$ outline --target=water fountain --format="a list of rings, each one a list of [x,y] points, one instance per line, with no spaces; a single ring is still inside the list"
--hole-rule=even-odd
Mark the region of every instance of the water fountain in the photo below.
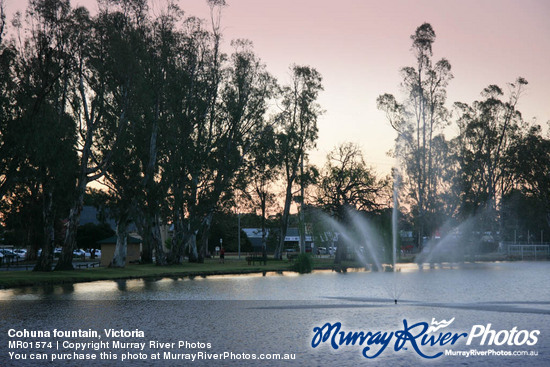
[[[382,283],[388,297],[386,301],[392,301],[396,304],[404,290],[399,284],[396,272],[398,271],[396,266],[397,258],[397,209],[393,210],[392,217],[391,244],[382,234],[380,229],[375,226],[371,220],[361,213],[351,209],[346,210],[346,217],[345,224],[323,213],[319,214],[321,220],[325,223],[327,227],[338,234],[338,241],[352,251],[356,259],[368,270],[376,272],[392,272],[394,273],[391,279],[386,278]],[[388,242],[389,247],[384,246],[385,242]],[[388,252],[391,247],[391,254]]]
[[[397,251],[398,227],[398,223],[399,203],[398,199],[400,178],[399,171],[399,165],[398,163],[394,169],[393,197],[392,220],[392,269],[394,273],[393,279],[392,280],[394,293],[393,291],[394,301],[397,305],[397,301],[400,296],[402,292],[398,292],[397,285],[397,280],[395,274],[397,271],[396,265]],[[397,159],[395,160],[398,162],[400,161]]]
[[[464,261],[467,250],[466,249],[466,244],[467,240],[464,235],[466,233],[471,233],[473,228],[474,219],[470,218],[457,226],[444,231],[445,234],[440,238],[434,238],[429,240],[422,249],[422,251],[417,255],[415,260],[419,267],[419,268],[423,268],[424,264],[429,264],[430,268],[435,267],[435,264],[450,263],[450,264]]]
[[[372,227],[365,219],[361,217],[359,213],[348,210],[347,213],[350,223],[349,225],[345,225],[333,218],[324,214],[320,214],[322,221],[330,228],[334,230],[338,235],[338,241],[346,245],[349,249],[353,250],[356,257],[362,265],[375,271],[379,271],[383,270],[383,266],[380,260],[379,250],[374,245],[382,242],[380,237]]]

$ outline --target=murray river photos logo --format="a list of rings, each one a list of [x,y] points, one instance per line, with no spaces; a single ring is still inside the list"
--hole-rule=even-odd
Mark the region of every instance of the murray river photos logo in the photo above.
[[[431,324],[422,321],[411,325],[405,318],[403,322],[403,329],[394,331],[343,331],[341,322],[326,323],[322,326],[313,328],[314,334],[310,345],[315,348],[324,343],[329,345],[336,350],[345,346],[357,346],[362,347],[361,353],[365,358],[372,359],[382,354],[387,348],[392,346],[395,352],[405,351],[411,349],[423,358],[433,359],[441,356],[445,353],[434,349],[443,346],[451,346],[463,341],[468,346],[472,345],[489,346],[521,346],[525,345],[532,346],[538,342],[539,330],[518,330],[517,326],[509,330],[493,330],[491,324],[481,325],[474,325],[469,332],[451,332],[443,330],[453,323],[454,319],[437,321],[433,318]]]

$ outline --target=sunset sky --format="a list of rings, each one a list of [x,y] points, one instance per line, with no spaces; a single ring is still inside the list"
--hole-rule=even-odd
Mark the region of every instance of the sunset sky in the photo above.
[[[283,0],[269,1],[247,0],[227,0],[228,6],[223,10],[222,21],[224,40],[224,51],[231,52],[230,41],[236,38],[246,38],[251,40],[257,53],[281,84],[289,80],[289,66],[293,63],[314,66],[323,76],[324,91],[318,100],[326,112],[319,121],[318,149],[310,154],[314,163],[323,164],[326,154],[339,143],[351,141],[362,146],[367,161],[380,174],[388,174],[393,161],[385,154],[392,147],[395,134],[386,121],[383,113],[376,109],[376,97],[383,93],[393,93],[401,100],[399,68],[415,64],[410,50],[411,44],[410,36],[423,21],[432,24],[437,36],[434,46],[434,59],[447,58],[451,64],[454,77],[448,88],[448,108],[455,101],[470,103],[480,97],[479,92],[490,83],[504,87],[521,75],[530,82],[518,106],[527,121],[535,119],[542,124],[550,119],[550,0],[453,0],[447,1],[427,0],[403,1],[341,0]],[[206,0],[175,0],[187,14],[207,18],[209,13]],[[24,7],[18,0],[6,0],[9,20],[14,9]],[[98,8],[95,1],[73,0],[72,5],[85,5],[93,12]],[[165,0],[152,0],[152,11],[158,13],[166,4]]]

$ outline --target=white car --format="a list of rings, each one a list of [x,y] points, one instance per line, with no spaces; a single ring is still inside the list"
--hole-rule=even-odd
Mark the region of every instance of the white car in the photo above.
[[[8,262],[12,262],[19,258],[12,250],[8,249],[0,249],[0,254],[2,255],[3,261]]]
[[[73,256],[81,257],[85,256],[85,251],[81,249],[75,249],[73,252]]]
[[[0,249],[0,253],[1,253],[6,257],[15,257],[16,255],[12,250],[8,249]]]
[[[20,259],[25,259],[27,256],[27,250],[25,249],[17,249],[13,251]]]

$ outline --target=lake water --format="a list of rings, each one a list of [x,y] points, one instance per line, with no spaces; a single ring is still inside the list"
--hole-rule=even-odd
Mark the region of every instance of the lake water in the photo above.
[[[57,348],[59,342],[99,342],[100,338],[50,336],[42,338],[12,335],[25,330],[96,330],[103,335],[101,341],[110,341],[109,348],[88,345],[81,353],[95,354],[97,360],[53,362],[49,365],[154,365],[165,366],[200,365],[351,366],[366,364],[404,366],[421,364],[461,366],[496,365],[550,365],[550,262],[450,264],[436,269],[419,269],[414,265],[403,266],[398,273],[352,272],[341,274],[329,271],[303,275],[293,273],[237,276],[222,276],[175,279],[109,281],[47,287],[0,290],[0,366],[32,366],[40,364],[30,358],[32,353],[58,354],[62,359],[75,351],[73,343]],[[399,344],[398,332],[419,323],[418,327],[408,329],[410,335],[420,334],[424,324],[452,320],[451,325],[428,334],[436,337],[440,335],[480,334],[467,345],[468,337],[462,336],[453,344],[422,345],[421,337]],[[331,346],[331,336],[313,348],[316,328],[340,322],[342,331],[376,334],[359,345],[339,345],[339,335],[334,339],[338,350]],[[55,343],[50,349],[9,348],[9,341],[34,341]],[[107,338],[103,329],[111,329],[143,332],[143,336]],[[143,351],[131,345],[124,349],[112,341],[146,343]],[[166,352],[174,355],[201,358],[194,361],[172,360]],[[362,353],[368,345],[367,357],[382,349],[380,355],[369,361]],[[166,349],[159,349],[152,342],[175,343]],[[25,354],[27,359],[15,360],[8,352]],[[385,349],[383,335],[393,333]],[[419,355],[433,356],[441,352],[445,354],[430,360]],[[279,357],[295,358],[287,360],[258,360]],[[144,358],[121,362],[121,357]],[[151,360],[157,352],[161,361]],[[209,360],[217,355],[224,360]],[[470,352],[469,356],[456,354]]]

